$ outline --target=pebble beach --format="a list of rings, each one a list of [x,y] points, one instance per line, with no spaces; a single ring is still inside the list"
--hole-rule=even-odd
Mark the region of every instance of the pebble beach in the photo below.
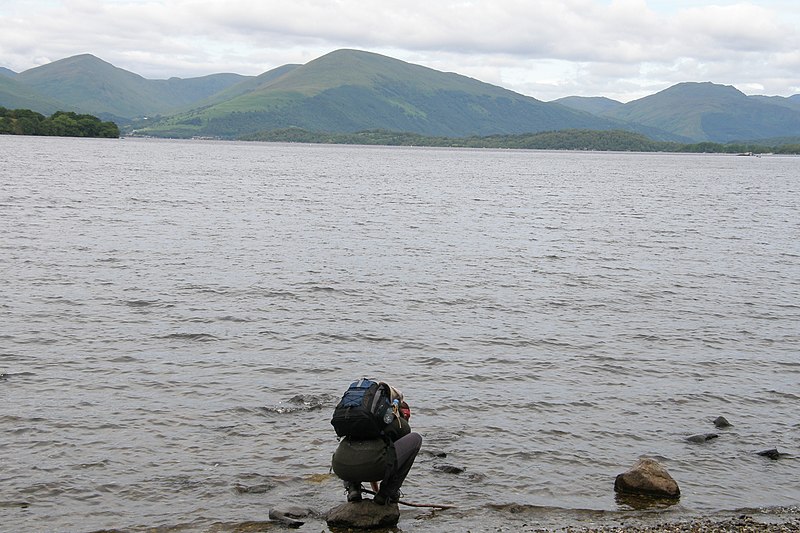
[[[675,521],[651,523],[621,524],[617,526],[583,527],[566,527],[556,531],[567,533],[789,533],[800,532],[800,517],[771,517],[769,522],[761,521],[751,516],[745,515],[735,518],[705,518],[682,521]],[[554,530],[538,529],[532,529],[531,531],[541,532]]]

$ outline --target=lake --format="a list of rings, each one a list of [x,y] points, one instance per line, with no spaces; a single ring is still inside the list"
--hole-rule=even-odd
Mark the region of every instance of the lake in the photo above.
[[[402,388],[412,408],[411,425],[424,437],[423,448],[403,488],[407,502],[455,505],[448,512],[402,506],[401,531],[476,531],[591,524],[655,516],[665,520],[724,512],[797,513],[800,428],[800,169],[797,157],[483,150],[307,145],[140,139],[105,140],[0,136],[0,458],[0,520],[7,531],[218,530],[267,518],[268,509],[293,504],[324,512],[346,500],[340,483],[328,470],[336,439],[330,422],[333,406],[351,381],[366,375]],[[657,458],[677,481],[683,494],[677,504],[640,507],[614,497],[614,478],[644,456]],[[300,531],[326,531],[324,520],[312,517]],[[686,437],[713,432],[719,437],[698,445]],[[773,447],[785,454],[775,461],[757,454]],[[733,425],[719,430],[712,422],[722,415]]]

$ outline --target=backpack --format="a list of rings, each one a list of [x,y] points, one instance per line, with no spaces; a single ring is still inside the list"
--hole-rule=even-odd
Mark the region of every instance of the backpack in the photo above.
[[[391,398],[388,385],[376,382],[366,378],[362,378],[350,385],[335,408],[331,421],[338,437],[348,437],[354,440],[363,440],[374,439],[383,437],[383,431],[387,424],[384,420],[387,410],[391,410]]]

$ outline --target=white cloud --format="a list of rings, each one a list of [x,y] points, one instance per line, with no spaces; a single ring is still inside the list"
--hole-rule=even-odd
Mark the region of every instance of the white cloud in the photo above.
[[[53,60],[87,52],[146,77],[195,76],[223,71],[254,75],[286,63],[302,63],[343,46],[374,51],[441,70],[456,72],[548,100],[569,94],[604,95],[625,100],[653,92],[679,81],[713,81],[789,95],[800,85],[798,64],[800,5],[791,0],[701,2],[642,0],[460,0],[387,2],[383,0],[295,0],[291,2],[244,0],[4,0],[0,13],[0,65],[19,71]]]

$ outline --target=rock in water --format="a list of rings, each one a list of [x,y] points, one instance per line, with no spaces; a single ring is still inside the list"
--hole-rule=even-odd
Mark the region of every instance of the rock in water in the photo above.
[[[289,507],[271,509],[269,512],[269,518],[274,521],[280,522],[290,528],[298,528],[304,524],[304,522],[298,519],[313,515],[311,510],[293,506]]]
[[[617,492],[628,494],[636,494],[670,498],[679,498],[680,491],[677,483],[660,463],[653,459],[643,457],[630,470],[616,477],[614,488]]]
[[[730,427],[731,425],[729,421],[724,417],[720,416],[715,419],[713,423],[714,423],[715,427],[720,428]]]
[[[694,435],[687,437],[687,441],[695,443],[701,443],[718,438],[718,435],[713,433],[709,433],[703,434]]]
[[[772,449],[764,450],[756,453],[760,456],[767,457],[773,460],[778,460],[782,454],[775,448]]]
[[[326,514],[326,521],[329,527],[355,528],[362,529],[382,528],[395,527],[399,520],[400,512],[397,504],[378,505],[371,500],[363,500],[359,502],[349,502],[333,508]]]

